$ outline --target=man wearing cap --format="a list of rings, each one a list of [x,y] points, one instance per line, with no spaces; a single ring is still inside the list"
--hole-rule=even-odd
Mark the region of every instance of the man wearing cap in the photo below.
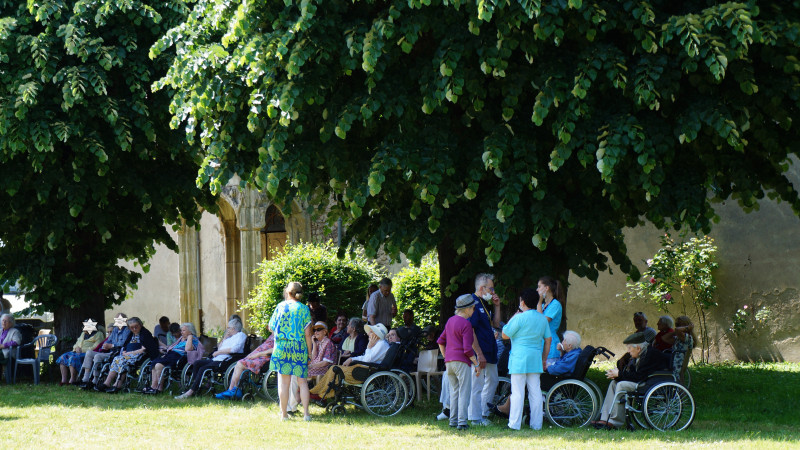
[[[368,363],[381,363],[389,348],[389,342],[385,339],[388,332],[386,328],[382,323],[375,325],[365,325],[364,328],[368,335],[369,341],[366,352],[361,356],[348,358],[340,367],[344,373],[346,382],[351,383],[359,382],[353,378],[352,374],[354,367],[367,367],[358,364],[359,362]],[[319,400],[333,396],[334,392],[328,388],[330,382],[333,381],[334,374],[331,366],[310,392],[312,399]]]
[[[394,295],[391,293],[392,283],[389,278],[383,278],[379,283],[379,289],[373,293],[371,295],[367,305],[368,324],[373,325],[380,323],[384,325],[387,330],[391,328],[392,319],[397,313],[397,308]]]
[[[608,370],[606,374],[607,378],[612,380],[609,386],[601,411],[600,420],[591,423],[597,428],[616,429],[624,426],[626,418],[625,404],[620,404],[620,400],[625,393],[634,391],[640,382],[644,381],[656,371],[667,370],[669,363],[669,358],[661,352],[650,346],[646,340],[647,336],[644,332],[640,331],[627,337],[624,342],[632,358],[622,370],[616,368]]]
[[[478,359],[481,370],[477,376],[472,380],[471,396],[469,410],[469,419],[473,425],[490,425],[488,418],[490,411],[489,403],[493,400],[498,383],[497,354],[497,346],[493,327],[500,328],[501,314],[500,299],[494,291],[494,275],[482,273],[475,277],[475,293],[471,295],[475,301],[474,311],[470,319],[475,335],[473,347]]]
[[[448,319],[444,331],[437,341],[440,351],[444,355],[450,395],[449,413],[449,425],[460,430],[468,430],[468,406],[470,402],[472,375],[473,369],[477,377],[481,372],[473,349],[474,333],[469,319],[473,314],[476,302],[470,293],[457,298],[455,308],[455,314]]]
[[[657,334],[656,330],[648,326],[648,319],[644,312],[636,312],[633,316],[633,321],[635,329],[634,333],[641,332],[644,336],[645,342],[652,344]],[[631,354],[625,353],[617,362],[617,368],[621,370],[627,365],[631,358]]]

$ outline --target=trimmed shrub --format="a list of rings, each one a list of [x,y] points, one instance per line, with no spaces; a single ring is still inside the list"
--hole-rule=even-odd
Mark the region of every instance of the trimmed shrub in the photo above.
[[[332,322],[337,311],[344,311],[350,316],[361,316],[361,308],[365,300],[366,287],[380,278],[378,265],[363,256],[363,252],[347,253],[341,260],[337,256],[338,249],[331,241],[319,244],[303,243],[295,245],[287,244],[280,255],[276,259],[262,262],[257,270],[259,281],[243,306],[250,313],[249,324],[253,331],[266,337],[268,322],[277,304],[283,301],[283,290],[289,282],[296,281],[302,283],[304,288],[304,300],[308,299],[311,293],[318,292],[322,304],[328,308],[329,322]]]
[[[416,324],[422,327],[432,324],[438,325],[441,305],[439,276],[439,264],[434,252],[423,258],[419,266],[411,265],[401,270],[397,275],[392,278],[393,290],[398,306],[398,314],[394,320],[394,327],[403,325],[402,313],[406,308],[414,311]]]

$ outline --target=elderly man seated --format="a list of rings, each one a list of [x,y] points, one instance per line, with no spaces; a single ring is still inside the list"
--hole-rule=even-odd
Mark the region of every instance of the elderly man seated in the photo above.
[[[579,356],[581,352],[581,337],[577,332],[569,330],[564,332],[563,337],[563,341],[558,344],[557,348],[562,356],[553,364],[545,368],[545,372],[541,375],[540,380],[541,390],[545,392],[549,390],[559,379],[558,377],[571,375],[575,368]],[[506,400],[505,403],[498,405],[491,410],[495,414],[504,417],[508,417],[510,406],[510,401]]]
[[[343,370],[345,377],[345,382],[354,384],[360,382],[352,376],[353,369],[357,367],[368,367],[359,363],[373,363],[377,364],[381,363],[390,347],[390,343],[399,343],[400,340],[395,329],[387,332],[385,325],[379,323],[374,325],[365,325],[364,328],[368,335],[369,341],[366,352],[362,356],[349,358],[340,366],[334,366],[330,368],[310,391],[312,399],[317,400],[334,396],[333,390],[328,389],[329,383],[333,381],[334,377],[333,367],[339,367]]]
[[[631,358],[623,369],[614,368],[606,372],[607,378],[611,380],[601,411],[600,420],[591,423],[597,428],[616,429],[624,426],[626,418],[625,406],[619,402],[621,396],[636,389],[639,383],[646,380],[648,376],[658,371],[666,370],[670,362],[669,357],[648,344],[646,334],[642,332],[636,332],[624,340]]]

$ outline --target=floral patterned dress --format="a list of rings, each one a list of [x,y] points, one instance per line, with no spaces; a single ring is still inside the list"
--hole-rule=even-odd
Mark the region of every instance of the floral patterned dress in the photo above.
[[[115,372],[120,373],[134,367],[137,362],[142,358],[145,353],[131,354],[122,355],[115,357],[111,363],[110,370]],[[131,352],[137,350],[142,347],[140,340],[141,334],[137,334],[132,336],[128,344],[124,350],[127,352]]]
[[[285,375],[292,375],[303,378],[308,376],[309,351],[305,338],[305,329],[311,325],[311,314],[308,306],[293,300],[285,300],[277,306],[269,322],[269,326],[275,337],[275,348],[270,361],[270,369]]]
[[[259,374],[263,366],[270,361],[270,356],[256,357],[252,356],[252,355],[274,348],[274,334],[268,337],[264,342],[246,357],[239,361],[245,368],[255,374]]]

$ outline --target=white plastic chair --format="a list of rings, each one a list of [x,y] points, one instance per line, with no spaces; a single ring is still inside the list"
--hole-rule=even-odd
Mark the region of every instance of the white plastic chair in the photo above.
[[[17,369],[21,365],[29,365],[33,366],[34,385],[39,385],[41,362],[49,361],[51,350],[57,343],[57,336],[48,334],[38,336],[30,343],[17,347],[19,348],[33,346],[38,350],[38,355],[34,358],[20,358],[16,359],[16,363],[14,369],[14,376],[11,383],[15,382]]]

